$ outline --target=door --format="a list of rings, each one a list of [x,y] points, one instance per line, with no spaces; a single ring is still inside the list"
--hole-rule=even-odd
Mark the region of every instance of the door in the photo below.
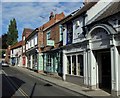
[[[101,53],[101,83],[100,88],[101,88],[109,92],[111,91],[111,63],[110,52],[103,52],[105,53]]]
[[[24,66],[26,62],[25,61],[25,57],[23,57],[23,64]]]

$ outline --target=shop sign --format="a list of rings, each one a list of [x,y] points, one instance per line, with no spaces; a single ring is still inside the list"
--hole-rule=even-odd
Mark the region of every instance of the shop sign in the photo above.
[[[50,46],[54,46],[54,40],[47,40],[47,45]]]

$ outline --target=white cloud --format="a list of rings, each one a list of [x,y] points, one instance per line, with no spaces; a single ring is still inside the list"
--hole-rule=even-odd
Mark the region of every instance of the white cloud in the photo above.
[[[4,0],[1,2],[82,2],[82,0],[69,0],[71,1],[67,0]]]
[[[0,2],[0,34],[2,34],[2,4]]]
[[[56,9],[56,13],[60,13],[63,12],[67,15],[71,13],[73,11],[78,9],[81,5],[80,1],[79,3],[73,2],[75,3],[71,2],[65,2],[67,3],[59,2],[43,2],[45,3],[41,2],[2,2],[2,10],[3,30],[4,28],[3,33],[4,33],[7,31],[7,27],[9,23],[10,19],[15,18],[16,18],[18,28],[19,32],[19,39],[21,39],[21,36],[20,36],[22,32],[23,28],[33,28],[33,29],[38,27],[42,25],[43,24],[48,21],[50,12],[54,10],[52,9]]]

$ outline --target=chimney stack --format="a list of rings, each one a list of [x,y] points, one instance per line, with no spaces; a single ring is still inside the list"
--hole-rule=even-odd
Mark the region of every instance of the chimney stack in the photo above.
[[[55,17],[54,16],[53,12],[52,11],[50,14],[49,20],[50,20]]]

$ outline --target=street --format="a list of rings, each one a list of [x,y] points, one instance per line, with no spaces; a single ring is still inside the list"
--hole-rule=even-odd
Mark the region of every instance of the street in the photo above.
[[[24,72],[18,70],[11,67],[3,67],[2,70],[3,70],[2,75],[2,94],[3,98],[5,96],[9,97],[18,96],[23,96],[29,98],[29,97],[32,98],[34,96],[81,96],[86,97],[84,96],[79,94],[66,89],[60,87],[47,82],[40,79],[41,78],[36,78]]]

